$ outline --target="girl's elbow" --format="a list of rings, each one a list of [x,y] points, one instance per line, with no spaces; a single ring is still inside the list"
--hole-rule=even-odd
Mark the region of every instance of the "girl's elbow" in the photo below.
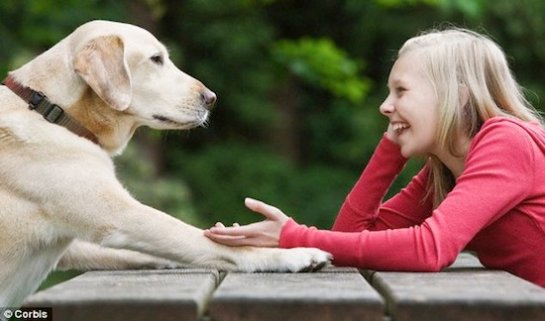
[[[423,272],[430,272],[435,273],[433,272],[438,272],[442,271],[445,267],[443,265],[437,264],[428,264],[423,268]]]
[[[440,272],[444,270],[446,268],[452,265],[456,259],[457,255],[453,256],[448,255],[450,256],[439,256],[434,258],[430,260],[426,260],[424,267],[423,267],[425,272]]]

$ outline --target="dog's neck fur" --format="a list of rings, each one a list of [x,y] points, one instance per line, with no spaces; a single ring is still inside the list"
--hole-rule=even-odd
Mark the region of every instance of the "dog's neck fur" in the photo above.
[[[69,42],[65,39],[47,51],[58,51],[58,54],[43,54],[9,74],[22,85],[45,94],[51,102],[60,106],[70,116],[90,131],[97,137],[99,145],[112,156],[121,153],[139,125],[135,119],[129,113],[116,111],[99,98],[91,89],[76,73],[73,66],[73,57],[62,53],[70,52],[66,48]],[[63,57],[60,59],[52,59],[47,57]],[[33,68],[38,64],[42,68]],[[52,66],[45,69],[44,66]],[[50,80],[55,78],[56,82]]]

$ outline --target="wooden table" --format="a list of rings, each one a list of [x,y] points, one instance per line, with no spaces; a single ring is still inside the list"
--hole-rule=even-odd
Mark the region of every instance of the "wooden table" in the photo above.
[[[317,273],[286,274],[282,273],[228,273],[204,269],[121,271],[95,271],[86,273],[29,297],[25,305],[32,307],[52,307],[53,320],[66,321],[109,320],[157,320],[244,321],[257,320],[261,321],[350,320],[359,321],[458,320],[516,320],[545,321],[545,289],[532,284],[503,271],[492,271],[484,269],[473,256],[463,253],[454,265],[440,273],[409,273],[362,271],[352,268],[329,267]]]

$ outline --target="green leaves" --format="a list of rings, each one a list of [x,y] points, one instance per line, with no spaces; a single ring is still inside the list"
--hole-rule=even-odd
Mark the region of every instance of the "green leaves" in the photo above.
[[[272,50],[273,59],[282,66],[286,68],[288,72],[296,76],[304,82],[326,90],[334,95],[348,100],[354,103],[362,102],[369,88],[369,84],[368,80],[359,74],[363,68],[363,63],[357,60],[351,58],[341,49],[336,46],[330,39],[324,38],[303,38],[299,40],[282,40],[273,45]]]

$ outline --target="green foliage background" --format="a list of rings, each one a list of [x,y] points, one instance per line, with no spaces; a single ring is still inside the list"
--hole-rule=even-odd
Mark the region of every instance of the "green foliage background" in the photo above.
[[[95,19],[115,20],[139,25],[151,31],[170,48],[172,59],[181,69],[204,82],[220,97],[208,127],[177,133],[163,133],[140,129],[124,155],[116,159],[119,176],[131,192],[142,201],[198,226],[207,227],[217,221],[246,223],[260,218],[243,208],[243,198],[249,196],[262,199],[276,205],[301,222],[323,228],[330,227],[340,205],[372,153],[386,126],[386,122],[377,109],[386,94],[386,79],[396,51],[406,39],[425,29],[452,24],[486,32],[502,45],[521,84],[529,89],[528,96],[540,109],[545,87],[541,71],[545,63],[545,2],[538,0],[473,0],[323,0],[319,1],[285,0],[1,0],[0,5],[0,73],[4,75],[54,44],[82,23]],[[391,189],[393,194],[412,177],[420,165],[420,161],[412,161]]]

